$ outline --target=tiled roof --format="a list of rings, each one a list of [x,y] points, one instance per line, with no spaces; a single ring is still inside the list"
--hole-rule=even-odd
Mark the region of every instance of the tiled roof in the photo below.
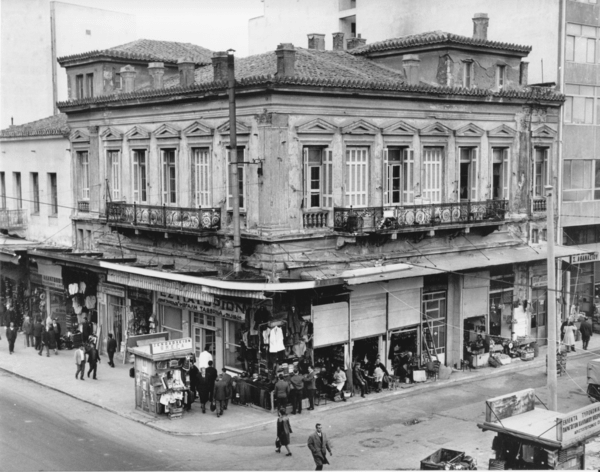
[[[67,124],[67,114],[61,113],[56,115],[28,123],[21,125],[12,126],[6,129],[0,131],[0,138],[11,138],[33,136],[64,135],[68,135],[70,130]]]
[[[140,39],[129,43],[111,48],[102,50],[97,50],[61,57],[57,59],[60,64],[64,66],[70,62],[99,57],[110,57],[118,59],[133,60],[141,60],[151,62],[157,62],[176,63],[178,59],[183,57],[190,58],[197,64],[204,64],[211,63],[212,51],[202,47],[189,43],[185,43]]]
[[[376,42],[350,50],[349,53],[356,55],[368,54],[369,53],[397,49],[410,48],[418,46],[423,46],[439,44],[480,46],[478,47],[507,50],[523,53],[529,53],[532,47],[514,44],[481,39],[476,39],[468,37],[440,31],[430,32],[412,35]]]

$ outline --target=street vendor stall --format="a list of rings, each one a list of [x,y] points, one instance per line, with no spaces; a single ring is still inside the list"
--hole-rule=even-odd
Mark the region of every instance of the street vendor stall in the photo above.
[[[490,460],[490,469],[500,470],[513,469],[529,470],[534,469],[585,469],[585,443],[600,433],[600,405],[593,404],[565,414],[543,408],[535,408],[535,389],[527,389],[486,401],[486,418],[484,423],[477,426],[484,431],[493,431],[498,433],[492,444],[496,457]]]
[[[189,368],[189,361],[193,352],[193,345],[191,337],[181,339],[163,340],[145,345],[129,348],[130,353],[134,355],[135,393],[136,409],[155,415],[167,414],[170,419],[181,417],[190,391],[186,381],[186,372]]]

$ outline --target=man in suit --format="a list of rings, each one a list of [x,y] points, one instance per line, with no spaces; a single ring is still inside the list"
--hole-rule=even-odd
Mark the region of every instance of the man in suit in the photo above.
[[[107,351],[109,359],[109,365],[114,368],[115,367],[114,362],[114,355],[117,349],[117,343],[115,339],[114,340],[113,335],[114,334],[110,333],[108,334]]]
[[[77,379],[80,372],[81,372],[81,380],[84,380],[85,367],[86,359],[86,355],[85,350],[83,344],[75,351],[75,361],[77,368],[75,378]]]
[[[223,380],[227,383],[229,390],[230,394],[230,396],[233,390],[233,378],[227,372],[226,368],[222,368],[222,374]],[[232,396],[225,398],[224,405],[224,410],[227,410],[229,400]]]
[[[224,406],[226,399],[230,397],[230,390],[226,381],[224,380],[222,375],[220,375],[214,387],[213,395],[214,401],[216,405],[216,409],[217,417],[219,417],[223,414]]]
[[[212,403],[214,399],[214,388],[216,380],[218,375],[217,370],[213,366],[213,362],[212,360],[208,362],[208,366],[205,370],[205,375],[208,385],[210,396],[209,400]]]
[[[588,317],[584,317],[583,321],[580,323],[580,327],[579,329],[582,335],[582,346],[584,350],[587,350],[589,341],[591,336],[593,335],[593,331],[592,324],[589,322]]]
[[[6,336],[8,341],[9,347],[9,351],[11,355],[14,353],[14,346],[16,341],[17,335],[17,330],[14,325],[14,322],[10,321],[10,326],[6,328]]]
[[[89,379],[91,373],[93,372],[93,379],[97,380],[97,363],[101,361],[99,353],[94,344],[91,344],[88,353],[88,359],[89,369],[87,375]]]
[[[317,423],[315,432],[309,436],[307,445],[311,452],[316,465],[316,470],[323,470],[323,465],[328,464],[329,463],[326,457],[327,450],[331,456],[332,455],[331,446],[325,434],[322,430],[321,424]]]
[[[34,325],[33,330],[33,334],[35,341],[35,346],[34,346],[36,350],[39,350],[40,348],[42,338],[43,326],[40,319],[38,318],[37,318]]]
[[[292,376],[290,379],[290,389],[292,404],[292,414],[302,414],[302,396],[304,384],[303,380],[305,379],[301,376],[297,368],[295,368]]]
[[[308,373],[304,377],[304,385],[307,392],[307,396],[309,400],[309,406],[308,410],[314,410],[314,399],[316,388],[316,376],[314,370],[312,366],[308,366]]]

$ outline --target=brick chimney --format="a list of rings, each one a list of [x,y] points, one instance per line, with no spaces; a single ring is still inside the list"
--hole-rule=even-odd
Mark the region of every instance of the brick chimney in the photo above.
[[[519,76],[519,81],[520,85],[524,86],[528,85],[528,69],[529,63],[525,61],[521,61],[520,65]]]
[[[120,69],[120,73],[122,81],[122,91],[126,93],[132,93],[135,89],[135,80],[137,72],[134,67],[130,65],[126,65]]]
[[[323,34],[318,34],[312,33],[314,34],[308,34],[308,48],[311,49],[320,50],[324,50],[325,48],[325,35]]]
[[[215,82],[226,81],[228,80],[228,53],[225,51],[221,51],[217,52],[214,52],[212,57],[213,73],[213,79]]]
[[[487,13],[476,13],[473,18],[473,38],[476,39],[487,40],[487,32],[489,23],[489,19]]]
[[[408,85],[418,85],[420,82],[420,76],[419,72],[420,66],[420,59],[418,55],[414,54],[408,54],[403,56],[403,65]]]
[[[165,71],[164,62],[153,62],[148,64],[148,70],[152,80],[152,87],[155,89],[159,89],[163,88],[163,78]]]
[[[291,77],[295,75],[295,49],[292,43],[282,43],[277,46],[276,52],[277,58],[277,77]]]
[[[333,33],[333,50],[344,50],[344,33],[342,32],[336,32],[338,33]]]
[[[365,45],[367,41],[366,39],[361,38],[361,36],[359,33],[358,37],[348,39],[347,42],[347,49],[349,50],[357,48]]]
[[[189,86],[194,85],[195,81],[195,64],[193,60],[189,58],[180,58],[177,62],[178,67],[179,71],[180,82],[180,86],[185,87]]]

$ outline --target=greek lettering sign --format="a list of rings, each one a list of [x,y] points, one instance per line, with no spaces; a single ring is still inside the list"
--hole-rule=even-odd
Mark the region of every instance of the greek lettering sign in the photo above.
[[[586,262],[590,262],[597,261],[598,259],[598,252],[593,252],[591,253],[581,254],[570,256],[571,262],[571,264],[577,264]]]
[[[152,343],[150,344],[151,354],[170,353],[175,353],[181,351],[192,351],[193,347],[192,338],[182,338],[180,339],[168,340]]]
[[[557,430],[557,440],[562,442],[563,447],[573,443],[579,442],[596,435],[600,432],[600,404],[595,403],[570,413],[567,413],[559,422]]]
[[[179,308],[184,308],[199,313],[211,315],[242,322],[245,320],[245,314],[248,306],[241,302],[215,297],[213,302],[207,302],[170,294],[169,293],[159,292],[157,303],[172,306]]]
[[[102,284],[98,284],[98,291],[113,296],[123,298],[125,297],[125,288],[120,286],[115,285],[108,283],[104,283]]]

